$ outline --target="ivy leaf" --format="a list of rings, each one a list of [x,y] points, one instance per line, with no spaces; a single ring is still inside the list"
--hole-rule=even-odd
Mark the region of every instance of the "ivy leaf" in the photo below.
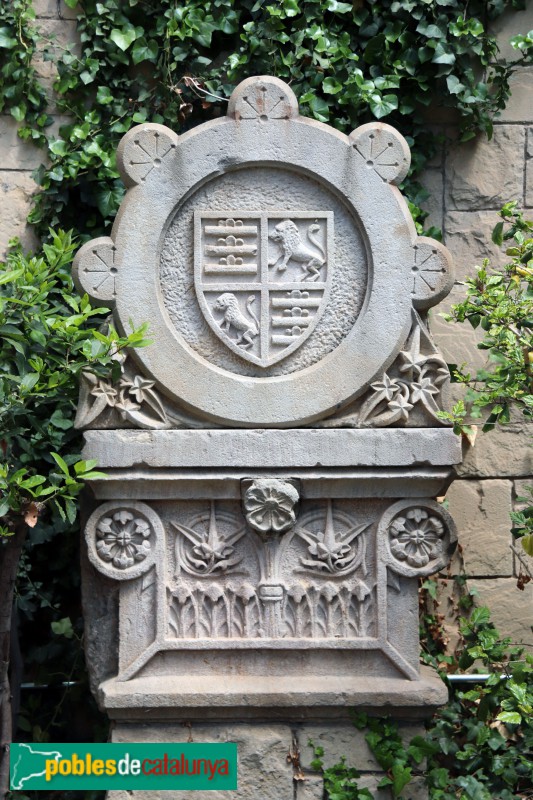
[[[461,81],[455,75],[451,74],[452,75],[448,75],[446,79],[448,90],[451,94],[458,94],[466,88]]]
[[[393,780],[392,785],[394,796],[398,797],[411,778],[412,773],[410,768],[400,764],[394,764],[391,771]]]
[[[375,117],[379,119],[389,114],[398,108],[398,100],[397,96],[393,94],[389,94],[382,96],[378,94],[372,94],[369,101],[370,108]]]
[[[523,549],[528,555],[533,557],[533,534],[528,534],[520,538],[520,541]]]
[[[6,26],[7,27],[0,27],[0,48],[11,49],[17,46],[17,40],[10,35],[11,31],[11,28]]]
[[[124,193],[121,187],[111,187],[105,187],[95,192],[95,198],[98,209],[104,218],[106,218],[117,211]]]
[[[78,0],[64,0],[65,4],[70,8],[73,9],[77,6],[78,2]]]
[[[117,46],[120,50],[125,51],[130,47],[137,37],[135,27],[131,26],[121,30],[117,29],[113,29],[110,34],[110,38]]]
[[[96,99],[97,103],[103,105],[107,105],[113,101],[113,96],[109,87],[105,86],[99,86],[97,92]]]
[[[135,65],[145,60],[155,62],[157,58],[159,50],[157,42],[151,39],[148,43],[143,37],[135,45],[132,51],[132,59]]]

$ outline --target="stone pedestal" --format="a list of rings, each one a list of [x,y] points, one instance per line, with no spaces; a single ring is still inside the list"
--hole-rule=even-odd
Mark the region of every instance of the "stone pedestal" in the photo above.
[[[447,250],[433,240],[417,237],[405,203],[395,186],[407,172],[410,154],[403,138],[386,124],[366,124],[348,136],[299,116],[293,92],[276,78],[251,78],[235,89],[226,117],[179,136],[159,125],[142,125],[125,135],[117,156],[128,190],[110,238],[97,239],[81,248],[75,264],[76,281],[96,300],[113,307],[116,326],[150,322],[154,344],[120,358],[122,377],[117,385],[84,377],[77,423],[87,429],[84,458],[95,459],[107,477],[93,482],[95,500],[85,525],[84,599],[89,663],[94,693],[113,721],[114,741],[240,741],[240,800],[259,797],[287,800],[321,798],[319,780],[309,772],[308,738],[327,736],[335,745],[355,735],[346,709],[355,707],[417,724],[447,697],[437,676],[419,668],[417,579],[445,566],[457,539],[451,516],[433,499],[444,492],[460,459],[460,442],[439,418],[450,375],[428,334],[424,312],[448,292],[452,279]],[[376,768],[365,770],[371,786]],[[136,792],[139,800],[158,794]]]

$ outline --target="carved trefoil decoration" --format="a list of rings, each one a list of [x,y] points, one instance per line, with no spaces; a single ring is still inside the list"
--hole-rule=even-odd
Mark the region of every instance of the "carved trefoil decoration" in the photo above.
[[[197,577],[210,576],[217,573],[226,573],[231,570],[241,562],[242,558],[236,554],[235,546],[245,533],[245,526],[236,521],[234,516],[222,512],[218,512],[219,519],[229,524],[234,528],[231,534],[225,536],[219,532],[217,524],[217,515],[215,509],[215,502],[211,501],[209,515],[202,514],[194,518],[188,526],[172,520],[171,525],[177,531],[176,542],[176,577],[178,577],[182,569],[190,575]]]
[[[319,320],[327,303],[333,268],[333,212],[287,212],[257,213],[229,211],[224,215],[195,211],[195,284],[199,304],[209,325],[222,342],[242,358],[263,367],[272,365],[298,349],[311,334]]]

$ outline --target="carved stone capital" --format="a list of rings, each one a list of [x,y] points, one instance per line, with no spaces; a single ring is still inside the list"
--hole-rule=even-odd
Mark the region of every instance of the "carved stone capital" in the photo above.
[[[244,492],[243,503],[245,517],[250,527],[262,534],[272,536],[278,535],[292,528],[296,522],[297,506],[299,502],[299,492],[291,483],[275,479],[265,478],[256,479]]]
[[[134,579],[147,572],[155,563],[158,546],[164,535],[163,526],[157,514],[145,503],[130,501],[123,503],[112,501],[102,505],[90,516],[85,529],[85,533],[90,561],[97,570],[106,576],[119,581]]]
[[[378,531],[379,546],[382,559],[392,571],[407,577],[423,577],[434,573],[445,567],[454,552],[457,542],[457,534],[454,522],[449,514],[441,505],[431,500],[416,501],[410,500],[398,502],[389,507],[380,520]]]

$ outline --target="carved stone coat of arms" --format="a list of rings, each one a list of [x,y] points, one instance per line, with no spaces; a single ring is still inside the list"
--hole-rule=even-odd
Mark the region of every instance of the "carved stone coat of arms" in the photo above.
[[[200,306],[212,330],[233,351],[246,360],[264,367],[274,364],[296,350],[312,333],[324,310],[333,268],[332,238],[333,212],[300,213],[290,212],[252,214],[232,211],[226,215],[195,213],[195,285]]]

